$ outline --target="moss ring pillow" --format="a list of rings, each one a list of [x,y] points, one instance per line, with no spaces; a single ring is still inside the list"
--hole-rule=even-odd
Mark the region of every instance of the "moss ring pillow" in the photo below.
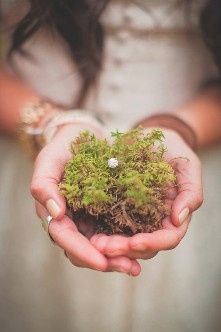
[[[152,232],[162,227],[162,220],[170,214],[170,210],[166,203],[167,190],[169,186],[176,186],[176,176],[171,164],[165,160],[164,155],[166,148],[164,145],[164,137],[162,131],[157,129],[149,133],[145,133],[141,126],[126,133],[121,133],[117,131],[112,133],[113,142],[111,143],[104,139],[98,139],[88,131],[82,132],[71,144],[71,150],[73,158],[65,165],[64,176],[60,186],[61,193],[65,196],[66,200],[74,221],[83,220],[88,220],[93,221],[96,233],[131,235],[142,232]]]

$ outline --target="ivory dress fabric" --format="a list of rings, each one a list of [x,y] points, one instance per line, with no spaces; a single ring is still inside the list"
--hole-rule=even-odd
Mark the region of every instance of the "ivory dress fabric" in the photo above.
[[[90,331],[103,332],[217,332],[221,330],[220,310],[221,300],[221,269],[220,252],[221,246],[220,199],[221,195],[220,148],[214,148],[201,155],[204,164],[205,204],[194,216],[189,231],[179,247],[172,251],[160,253],[156,258],[142,263],[142,275],[134,279],[117,273],[107,274],[72,267],[58,248],[53,246],[45,235],[35,214],[32,200],[29,193],[29,184],[33,166],[27,161],[16,143],[2,136],[0,142],[0,330],[6,332],[86,332]],[[127,130],[137,121],[143,117],[158,111],[174,110],[191,97],[201,83],[214,74],[215,70],[209,55],[200,37],[197,18],[205,1],[194,1],[191,13],[187,17],[183,6],[176,6],[176,1],[151,0],[123,1],[112,0],[101,18],[106,31],[105,61],[98,88],[93,88],[84,107],[98,113],[104,118],[109,131],[114,129]],[[55,39],[46,31],[41,31],[26,44],[27,49],[35,55],[36,62],[30,62],[15,54],[16,75],[28,83],[41,94],[68,107],[72,107],[74,98],[79,90],[81,79],[74,64],[70,60],[66,46],[59,36]],[[9,17],[15,18],[18,12],[11,14],[8,7],[9,1],[3,1]]]

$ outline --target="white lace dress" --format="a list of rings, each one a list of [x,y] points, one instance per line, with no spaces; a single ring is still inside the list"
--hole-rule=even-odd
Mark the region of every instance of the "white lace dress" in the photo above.
[[[29,191],[29,183],[31,175],[31,166],[25,159],[16,143],[2,136],[0,143],[0,267],[0,324],[2,331],[45,332],[69,331],[84,332],[92,331],[101,332],[145,332],[149,331],[164,332],[217,332],[221,330],[220,310],[221,286],[220,240],[221,228],[220,219],[221,175],[220,168],[221,156],[219,148],[215,148],[203,153],[205,193],[205,204],[194,216],[188,233],[178,248],[170,252],[162,252],[154,259],[142,263],[143,271],[140,277],[135,279],[119,274],[104,274],[73,267],[64,259],[61,251],[50,243],[42,230],[36,217]],[[142,117],[157,111],[172,111],[190,98],[200,84],[214,73],[212,62],[199,34],[197,16],[204,1],[194,1],[192,10],[187,19],[182,6],[177,7],[174,0],[154,0],[121,1],[113,0],[102,17],[106,32],[105,63],[98,89],[93,89],[84,106],[103,115],[109,130],[117,129],[126,130]],[[76,68],[70,61],[66,45],[58,38],[54,41],[46,31],[41,31],[25,45],[37,58],[37,62],[30,62],[17,55],[13,58],[17,66],[17,75],[27,82],[41,94],[70,108],[73,100],[79,89],[81,79]]]

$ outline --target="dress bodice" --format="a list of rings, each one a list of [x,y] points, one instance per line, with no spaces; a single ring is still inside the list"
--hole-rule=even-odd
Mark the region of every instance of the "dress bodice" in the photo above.
[[[105,53],[103,70],[101,74],[98,88],[93,87],[85,103],[85,107],[100,114],[106,119],[107,125],[111,130],[117,128],[125,130],[140,118],[157,111],[171,110],[177,107],[190,97],[197,88],[199,84],[214,72],[213,64],[201,38],[198,26],[200,11],[205,2],[204,0],[195,1],[187,13],[184,5],[177,5],[175,0],[138,0],[128,1],[112,0],[101,17],[105,32]],[[46,31],[41,31],[25,44],[29,51],[34,54],[36,61],[32,62],[16,54],[14,58],[18,74],[43,95],[68,107],[72,106],[73,101],[79,90],[81,78],[76,67],[72,62],[68,54],[67,46],[58,35],[55,39]]]

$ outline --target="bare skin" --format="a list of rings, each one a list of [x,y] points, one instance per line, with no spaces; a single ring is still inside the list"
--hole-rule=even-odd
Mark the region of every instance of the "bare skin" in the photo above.
[[[88,225],[80,225],[81,233],[66,214],[66,205],[63,197],[59,194],[58,185],[62,176],[64,164],[70,159],[68,148],[70,141],[83,129],[92,129],[89,127],[70,124],[62,127],[50,144],[43,148],[35,162],[31,187],[31,191],[36,203],[36,210],[39,217],[43,218],[50,213],[55,219],[50,225],[50,234],[61,248],[66,251],[71,262],[75,265],[101,271],[119,271],[135,276],[139,275],[141,268],[136,259],[148,259],[154,257],[160,250],[167,250],[175,248],[184,236],[188,228],[192,213],[201,205],[203,198],[201,176],[201,165],[197,156],[176,132],[171,130],[164,130],[168,152],[167,156],[168,160],[182,156],[189,159],[177,161],[176,169],[181,190],[177,193],[171,193],[170,200],[172,210],[171,217],[164,220],[164,228],[151,234],[138,234],[129,238],[118,236],[93,235],[93,231],[88,232]],[[177,115],[190,124],[195,131],[200,148],[221,141],[221,101],[212,94],[198,96],[186,105],[176,111]],[[3,87],[0,91],[0,114],[1,132],[12,135],[16,134],[20,110],[29,102],[39,97],[37,94],[1,69],[0,74],[0,82]]]
[[[171,207],[171,215],[163,220],[163,229],[150,233],[143,233],[137,234],[131,237],[122,237],[118,235],[112,236],[107,236],[102,234],[94,235],[91,239],[91,241],[96,248],[101,252],[110,257],[114,257],[118,255],[126,255],[127,257],[139,259],[149,259],[155,256],[160,250],[169,250],[175,248],[184,236],[186,232],[193,212],[202,204],[203,198],[201,172],[201,165],[199,159],[185,143],[179,135],[172,131],[164,130],[164,134],[166,138],[166,144],[168,151],[165,156],[168,161],[174,160],[174,165],[179,186],[179,191],[174,190],[169,193],[168,201]],[[184,156],[188,159],[182,158],[181,157]]]
[[[150,234],[146,233],[138,234],[131,237],[126,237],[118,235],[109,236],[102,234],[97,234],[93,235],[93,229],[91,233],[91,225],[84,223],[84,235],[90,234],[85,244],[84,251],[80,253],[88,260],[87,267],[102,270],[101,253],[107,257],[112,258],[122,257],[132,259],[148,259],[153,257],[160,251],[175,248],[184,236],[187,230],[191,217],[192,212],[196,210],[201,204],[203,199],[201,173],[201,165],[198,158],[177,133],[169,130],[164,130],[168,152],[166,156],[168,160],[175,159],[176,161],[176,172],[180,189],[178,193],[175,191],[170,193],[169,201],[172,209],[171,217],[164,220],[163,225],[163,229]],[[82,257],[79,263],[79,255],[73,254],[68,243],[67,239],[73,241],[73,237],[70,232],[75,232],[76,228],[68,217],[63,217],[66,210],[66,206],[63,197],[59,195],[57,185],[60,181],[62,176],[64,165],[70,158],[67,143],[73,135],[73,129],[71,124],[67,127],[63,127],[50,145],[41,151],[36,161],[32,185],[32,194],[39,203],[37,205],[37,212],[40,217],[43,211],[43,207],[47,205],[47,201],[52,198],[61,208],[56,217],[59,221],[51,223],[50,228],[50,233],[57,243],[66,250],[73,264],[78,265],[83,264]],[[89,242],[93,247],[93,258],[90,254]],[[64,232],[62,227],[66,227],[67,233],[62,239],[61,236]],[[73,248],[80,248],[80,244],[76,238],[76,244]],[[186,211],[188,208],[188,213],[183,217],[182,211]],[[67,155],[64,152],[64,146],[66,146]],[[176,159],[181,156],[185,156],[184,159]],[[138,266],[137,267],[137,273],[140,272]],[[97,252],[94,251],[96,247]]]

